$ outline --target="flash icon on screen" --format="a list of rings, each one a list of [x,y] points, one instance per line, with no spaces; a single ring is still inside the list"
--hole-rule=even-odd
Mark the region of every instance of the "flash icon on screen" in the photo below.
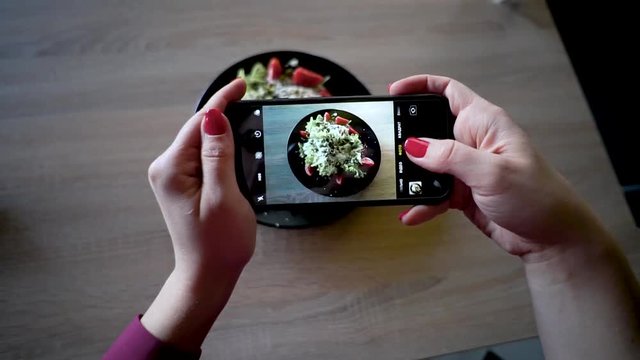
[[[253,113],[255,116],[259,116],[261,115],[261,111],[260,109],[256,109]]]

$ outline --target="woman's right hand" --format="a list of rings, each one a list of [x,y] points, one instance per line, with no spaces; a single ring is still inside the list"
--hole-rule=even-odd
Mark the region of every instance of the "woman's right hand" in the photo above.
[[[590,210],[573,191],[567,181],[545,162],[535,149],[522,129],[515,124],[504,110],[484,99],[462,84],[450,78],[428,75],[416,75],[395,82],[388,87],[391,95],[423,93],[437,93],[448,97],[453,114],[457,117],[454,128],[454,140],[440,140],[425,138],[410,138],[405,143],[405,150],[411,161],[428,170],[438,173],[449,173],[455,177],[454,187],[451,198],[442,204],[433,206],[415,206],[399,216],[405,225],[416,225],[429,220],[451,208],[460,210],[482,231],[510,254],[521,256],[524,260],[536,261],[552,256],[557,249],[563,247],[599,225]]]

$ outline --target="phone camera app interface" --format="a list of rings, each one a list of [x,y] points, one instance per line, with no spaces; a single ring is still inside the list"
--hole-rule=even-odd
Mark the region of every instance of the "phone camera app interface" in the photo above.
[[[401,100],[397,101],[382,101],[269,105],[254,109],[240,127],[242,142],[242,163],[246,181],[255,205],[265,205],[342,202],[362,202],[439,196],[443,190],[441,175],[431,173],[412,163],[404,153],[403,144],[408,137],[420,137],[443,138],[447,136],[447,123],[441,120],[447,115],[436,101],[432,105],[428,101]]]

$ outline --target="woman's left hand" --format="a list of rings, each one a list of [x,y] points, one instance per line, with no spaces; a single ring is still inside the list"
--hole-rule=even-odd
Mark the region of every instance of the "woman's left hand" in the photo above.
[[[149,180],[161,210],[172,240],[175,256],[175,268],[157,298],[142,318],[142,325],[159,339],[188,350],[197,350],[209,329],[226,303],[242,270],[253,254],[256,235],[256,220],[253,210],[238,188],[234,166],[234,143],[229,121],[222,112],[229,102],[241,100],[246,86],[243,80],[236,79],[216,93],[203,108],[186,122],[171,145],[149,167]]]

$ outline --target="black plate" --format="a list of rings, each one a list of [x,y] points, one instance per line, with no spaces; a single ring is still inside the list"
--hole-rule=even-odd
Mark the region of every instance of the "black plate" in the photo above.
[[[196,111],[200,110],[213,95],[224,86],[236,78],[238,70],[242,68],[249,71],[256,62],[260,62],[266,66],[272,57],[278,57],[283,63],[292,58],[299,59],[299,65],[321,74],[332,77],[324,84],[328,91],[335,96],[359,96],[371,94],[367,88],[351,73],[337,64],[325,58],[297,51],[274,51],[259,54],[248,57],[231,65],[213,80],[202,96],[197,106]],[[332,211],[311,208],[307,210],[298,208],[292,211],[282,210],[263,212],[257,213],[258,222],[264,225],[286,228],[301,228],[326,224],[330,223],[345,217],[347,213],[351,211],[352,207],[338,204],[332,207]]]
[[[373,181],[380,167],[381,153],[379,142],[374,132],[366,122],[354,114],[346,111],[335,109],[322,109],[309,114],[302,118],[293,129],[290,135],[287,148],[289,165],[293,173],[296,177],[304,186],[318,194],[331,197],[341,197],[353,195],[363,190]],[[323,116],[326,112],[332,114],[336,113],[337,115],[350,120],[350,126],[354,128],[359,134],[364,147],[363,156],[369,157],[374,161],[374,165],[365,170],[365,176],[361,178],[356,178],[347,174],[343,174],[342,184],[338,184],[335,177],[320,176],[317,172],[310,176],[306,173],[304,160],[300,155],[299,143],[304,141],[299,132],[304,131],[309,120],[319,115]]]

